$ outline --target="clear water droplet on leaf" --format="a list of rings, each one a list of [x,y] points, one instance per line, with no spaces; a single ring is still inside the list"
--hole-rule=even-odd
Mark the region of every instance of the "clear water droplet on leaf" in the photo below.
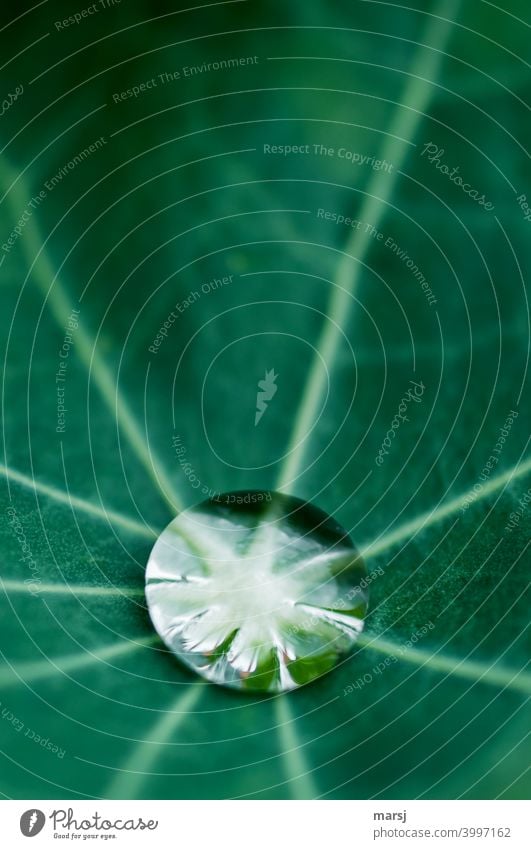
[[[241,491],[217,496],[178,515],[160,535],[150,555],[146,575],[146,594],[149,611],[157,632],[175,655],[201,676],[216,684],[255,691],[282,692],[306,684],[326,673],[350,652],[363,626],[367,605],[366,572],[362,559],[344,529],[322,511],[294,497],[267,491]]]

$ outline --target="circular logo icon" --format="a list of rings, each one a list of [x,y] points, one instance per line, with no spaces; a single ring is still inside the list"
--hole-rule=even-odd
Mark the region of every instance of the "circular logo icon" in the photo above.
[[[20,828],[23,835],[27,837],[33,837],[40,833],[40,832],[44,826],[46,818],[44,813],[37,809],[30,809],[23,813],[20,819]]]

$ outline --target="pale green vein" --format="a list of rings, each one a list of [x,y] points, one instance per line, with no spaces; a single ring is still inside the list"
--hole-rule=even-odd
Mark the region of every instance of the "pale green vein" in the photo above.
[[[164,746],[173,739],[174,734],[190,712],[194,709],[204,688],[205,684],[197,683],[187,687],[184,693],[181,693],[171,708],[165,712],[154,726],[147,739],[137,745],[124,765],[110,783],[105,795],[106,799],[140,798],[139,791],[144,780],[150,777],[150,771]]]
[[[135,533],[152,539],[158,535],[158,531],[151,530],[148,526],[115,511],[106,509],[81,498],[66,493],[52,486],[37,481],[22,473],[0,464],[0,474],[14,482],[61,503],[68,505],[74,510],[81,511],[96,518],[105,520],[112,524],[117,525]]]
[[[397,643],[363,634],[358,639],[358,644],[388,656],[396,656],[399,660],[403,660],[439,673],[446,673],[478,683],[483,683],[515,690],[527,694],[531,694],[531,675],[522,669],[512,669],[499,665],[465,660],[417,648],[408,648]]]
[[[163,467],[149,448],[130,408],[119,389],[112,373],[96,349],[95,341],[85,329],[81,320],[75,334],[74,349],[92,376],[103,398],[132,448],[172,510],[182,509],[181,501]],[[63,331],[73,308],[72,300],[63,286],[46,251],[36,223],[36,213],[26,228],[21,241],[31,275],[47,299],[48,307],[59,326]],[[13,220],[17,220],[32,194],[23,178],[17,175],[4,163],[1,170],[7,201],[10,206]]]
[[[435,88],[430,82],[436,80],[444,57],[444,49],[452,28],[452,24],[461,0],[441,0],[428,23],[421,39],[422,45],[416,53],[401,101],[397,107],[378,158],[394,164],[390,174],[382,170],[373,172],[360,210],[356,215],[359,220],[370,223],[379,230],[410,146],[399,140],[412,141],[427,110]],[[299,472],[307,447],[307,435],[318,414],[327,385],[327,375],[322,366],[322,360],[331,369],[343,330],[348,320],[366,257],[374,240],[370,232],[363,228],[354,231],[348,242],[336,273],[327,311],[327,317],[320,336],[298,410],[288,448],[288,458],[281,470],[277,489],[282,490],[288,488]]]
[[[463,494],[452,499],[434,510],[422,514],[371,543],[361,547],[362,556],[367,559],[383,552],[406,539],[410,538],[419,531],[423,530],[443,520],[456,513],[465,502],[466,496],[476,496],[471,505],[471,510],[475,503],[501,489],[510,482],[531,473],[531,457],[528,460],[491,479],[482,485],[481,491],[477,495],[472,488]]]
[[[86,650],[78,653],[37,661],[24,662],[3,668],[0,672],[0,686],[6,687],[20,685],[21,681],[27,683],[54,677],[59,672],[65,673],[76,672],[85,668],[129,654],[158,642],[158,635],[150,635],[149,637],[139,638],[134,641],[125,640],[103,648],[92,651]]]
[[[0,587],[5,591],[11,593],[30,593],[35,597],[44,594],[74,596],[117,597],[124,597],[145,596],[144,588],[123,587],[125,588],[95,586],[72,584],[46,583],[31,580],[27,583],[23,581],[0,578]]]
[[[295,720],[286,696],[280,696],[275,701],[275,710],[278,733],[281,742],[282,756],[286,776],[289,782],[293,799],[302,800],[315,799],[319,797],[319,792],[315,784],[296,729]]]
[[[414,536],[418,532],[444,520],[458,511],[468,497],[477,494],[471,489],[435,509],[422,514],[373,542],[360,547],[363,558],[367,560]],[[9,471],[9,476],[15,480],[37,489],[45,494],[83,510],[96,513],[99,517],[108,518],[133,530],[152,536],[152,532],[144,526],[117,514],[102,510],[87,502],[67,496],[60,491],[42,484],[38,484],[18,473]],[[39,591],[54,593],[68,593],[94,595],[143,595],[143,590],[132,588],[104,588],[75,585],[69,587],[65,585],[47,584],[40,586]],[[504,473],[493,478],[483,485],[482,490],[473,503],[491,495],[512,481],[531,473],[531,457],[528,460]],[[27,590],[27,585],[17,581],[3,581],[4,588],[20,591]],[[5,467],[0,466],[0,473],[6,474]]]

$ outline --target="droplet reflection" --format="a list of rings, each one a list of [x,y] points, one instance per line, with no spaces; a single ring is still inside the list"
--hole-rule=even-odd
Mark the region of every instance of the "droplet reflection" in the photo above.
[[[322,511],[293,497],[267,491],[245,491],[222,494],[180,514],[163,530],[150,555],[146,576],[146,594],[150,614],[157,632],[177,657],[203,677],[217,684],[243,689],[276,692],[289,690],[310,682],[332,669],[350,650],[362,629],[367,606],[364,563],[344,530]]]

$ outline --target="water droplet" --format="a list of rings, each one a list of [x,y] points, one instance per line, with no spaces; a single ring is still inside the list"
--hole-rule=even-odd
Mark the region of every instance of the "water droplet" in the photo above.
[[[146,572],[146,596],[151,617],[158,634],[177,657],[203,677],[218,684],[243,689],[280,692],[306,684],[332,669],[351,649],[361,631],[367,606],[366,573],[363,561],[344,529],[322,511],[292,496],[263,491],[241,491],[217,496],[178,515],[160,535],[151,553]]]

